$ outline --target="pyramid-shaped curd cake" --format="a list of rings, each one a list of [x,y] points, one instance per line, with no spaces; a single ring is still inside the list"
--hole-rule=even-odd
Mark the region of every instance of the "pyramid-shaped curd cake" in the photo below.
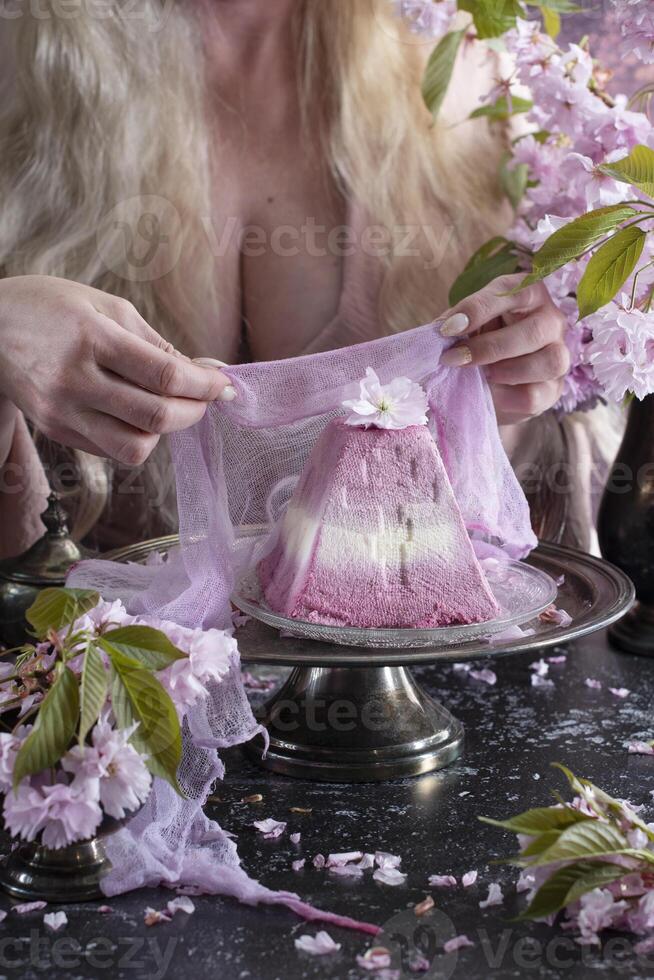
[[[487,621],[497,616],[500,611],[476,557],[439,452],[422,413],[424,422],[397,427],[379,427],[366,411],[364,424],[340,418],[329,423],[316,443],[287,508],[276,529],[273,550],[258,564],[259,579],[269,608],[287,617],[324,624],[370,628],[426,628]],[[397,412],[400,420],[411,417],[411,412]]]

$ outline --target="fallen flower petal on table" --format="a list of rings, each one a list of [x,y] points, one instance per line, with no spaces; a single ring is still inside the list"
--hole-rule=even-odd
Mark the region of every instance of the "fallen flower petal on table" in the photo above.
[[[53,931],[57,931],[68,923],[68,919],[66,915],[63,911],[53,912],[44,914],[43,919],[44,924],[48,926]]]
[[[319,931],[316,936],[304,935],[294,940],[295,947],[301,951],[313,955],[325,955],[334,953],[341,949],[341,944],[336,943],[326,931]]]
[[[600,681],[593,678],[587,677],[585,680],[585,685],[592,689],[599,689],[603,686]]]
[[[297,832],[292,834],[291,834],[289,840],[294,844],[298,844],[301,838],[301,833]]]
[[[374,856],[374,860],[378,867],[385,870],[390,869],[399,868],[402,860],[400,856],[394,855],[387,852],[377,851]]]
[[[489,685],[495,685],[497,681],[497,677],[494,671],[487,668],[485,668],[479,671],[472,670],[469,672],[469,676],[476,680],[480,681]]]
[[[424,900],[414,906],[414,914],[419,917],[425,914],[433,908],[435,904],[432,896],[426,896]]]
[[[373,879],[389,886],[395,886],[403,884],[406,881],[407,875],[396,868],[377,868],[373,873]]]
[[[253,822],[253,826],[268,839],[275,839],[283,834],[287,826],[286,822],[277,821],[271,818],[266,819]]]
[[[328,868],[341,867],[352,862],[361,860],[363,856],[363,852],[359,851],[350,851],[352,852],[334,853],[330,853],[327,858],[326,864]]]
[[[182,911],[188,914],[194,913],[195,909],[194,904],[188,896],[180,896],[172,900],[167,903],[167,909],[170,914],[173,915],[178,911]]]
[[[572,621],[572,617],[564,610],[556,607],[555,605],[552,605],[539,614],[539,620],[544,623],[549,623],[564,627],[570,625]]]
[[[554,682],[550,679],[540,674],[535,673],[531,675],[531,686],[539,688],[550,688],[554,687]]]
[[[312,860],[312,862],[315,868],[320,869],[325,867],[326,860],[323,854],[317,853]]]
[[[619,698],[625,698],[631,693],[629,689],[623,688],[616,688],[610,687],[609,690],[613,695]]]
[[[468,887],[474,884],[477,880],[478,874],[477,870],[473,870],[466,873],[462,876],[461,882],[464,887]]]
[[[479,902],[479,908],[485,908],[500,905],[503,903],[504,898],[501,887],[498,883],[490,883],[489,888],[488,895],[486,899]]]
[[[294,860],[291,865],[293,872],[297,872],[303,869],[307,860],[303,858],[302,859]]]
[[[556,655],[548,657],[547,659],[549,663],[554,665],[559,664],[564,664],[567,660],[567,655],[563,654],[564,655]]]
[[[451,938],[443,946],[444,952],[448,954],[465,947],[470,947],[474,945],[468,937],[464,934]]]
[[[146,926],[151,926],[165,922],[170,922],[173,916],[165,910],[156,910],[150,907],[146,907],[144,917],[144,922]]]
[[[654,744],[640,740],[636,740],[629,743],[628,748],[628,753],[631,754],[654,755]]]
[[[545,660],[541,658],[540,660],[533,662],[529,665],[530,670],[535,671],[536,675],[544,677],[548,674],[549,670],[549,664]]]
[[[40,910],[46,907],[47,903],[44,901],[39,900],[20,904],[13,907],[13,911],[20,915],[27,914],[31,912]]]
[[[363,871],[358,864],[352,863],[342,865],[336,865],[328,866],[328,869],[331,874],[344,877],[363,877]]]
[[[436,874],[429,877],[428,880],[428,884],[433,887],[445,888],[446,887],[453,887],[457,885],[457,878],[451,875],[440,875]]]
[[[362,955],[357,955],[356,960],[358,966],[363,969],[369,971],[376,971],[387,968],[391,966],[391,955],[389,950],[384,947],[372,947]]]
[[[368,870],[374,867],[374,854],[366,852],[358,863],[358,867],[359,867],[363,870]]]

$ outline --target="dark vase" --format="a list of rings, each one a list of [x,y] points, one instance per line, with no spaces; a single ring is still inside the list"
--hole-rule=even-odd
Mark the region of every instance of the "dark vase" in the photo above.
[[[624,571],[634,582],[638,601],[633,609],[609,631],[611,642],[620,649],[643,656],[654,656],[654,395],[650,395],[641,401],[636,399],[632,401],[624,437],[605,488],[598,516],[598,532],[600,548],[604,557]]]

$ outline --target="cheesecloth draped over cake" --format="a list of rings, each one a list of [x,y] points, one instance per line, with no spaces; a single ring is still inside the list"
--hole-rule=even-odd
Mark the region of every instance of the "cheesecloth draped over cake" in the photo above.
[[[270,528],[282,515],[316,440],[326,424],[344,411],[341,403],[352,394],[370,366],[384,384],[401,375],[424,386],[430,404],[429,427],[440,452],[467,529],[479,549],[491,546],[514,558],[524,556],[535,544],[527,503],[501,444],[489,389],[481,372],[472,366],[456,369],[439,366],[440,355],[449,342],[442,339],[436,322],[408,332],[343,349],[281,361],[239,365],[226,370],[238,394],[233,402],[212,404],[200,424],[171,437],[179,515],[180,546],[163,561],[141,566],[98,561],[83,562],[69,575],[69,585],[95,587],[106,599],[121,598],[131,613],[156,616],[192,628],[231,628],[230,596],[240,578],[270,548]],[[235,664],[227,679],[215,685],[211,697],[188,716],[180,781],[189,798],[181,800],[158,778],[147,805],[128,826],[110,839],[109,852],[114,868],[105,887],[112,892],[164,881],[197,885],[208,891],[234,894],[246,901],[281,901],[299,908],[296,896],[269,891],[248,878],[239,866],[234,843],[200,810],[213,781],[224,774],[217,750],[248,740],[258,731]]]

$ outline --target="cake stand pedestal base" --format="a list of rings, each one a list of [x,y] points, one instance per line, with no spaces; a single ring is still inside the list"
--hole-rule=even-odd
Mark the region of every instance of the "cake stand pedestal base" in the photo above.
[[[611,644],[619,650],[642,656],[654,657],[654,606],[637,603],[625,617],[611,627],[608,632]]]
[[[463,725],[418,687],[408,669],[401,666],[370,666],[365,667],[295,667],[280,690],[257,713],[258,720],[269,730],[270,746],[264,759],[260,737],[246,745],[246,753],[264,767],[289,776],[336,782],[376,781],[422,774],[446,766],[461,754],[463,742]]]

